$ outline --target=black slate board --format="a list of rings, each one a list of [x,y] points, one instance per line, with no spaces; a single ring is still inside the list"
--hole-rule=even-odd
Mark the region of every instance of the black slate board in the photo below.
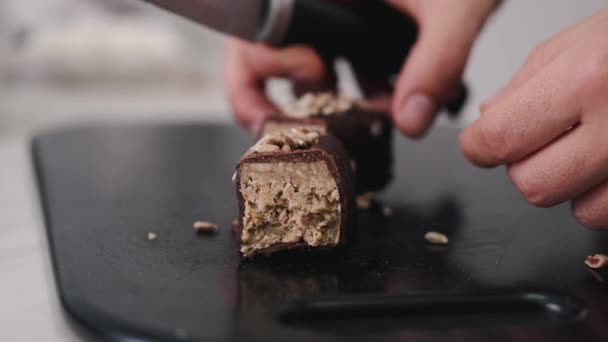
[[[582,265],[586,255],[608,250],[608,235],[582,229],[571,217],[567,204],[551,209],[534,209],[512,188],[502,169],[482,170],[470,166],[458,151],[456,130],[436,128],[422,143],[396,138],[396,179],[371,210],[360,213],[355,241],[346,250],[320,257],[310,256],[269,258],[240,263],[230,229],[231,220],[236,217],[236,201],[231,178],[236,162],[252,141],[237,128],[222,126],[169,125],[165,126],[126,126],[78,127],[50,132],[37,137],[32,146],[60,298],[70,318],[94,333],[86,336],[118,339],[233,341],[249,340],[272,341],[381,341],[508,340],[587,341],[608,339],[608,298],[605,286]],[[579,299],[589,312],[582,320],[528,319],[525,313],[507,313],[498,305],[494,313],[478,314],[425,315],[353,319],[330,319],[317,322],[281,323],[276,312],[292,299],[323,295],[384,293],[395,294],[434,290],[466,293],[486,288],[525,289],[532,287],[563,292]],[[443,231],[452,239],[448,247],[426,246],[421,236],[429,229]],[[191,224],[200,218],[220,224],[219,235],[196,236]],[[381,213],[381,205],[392,206],[394,214],[386,219]],[[148,241],[147,232],[157,233],[157,239]]]

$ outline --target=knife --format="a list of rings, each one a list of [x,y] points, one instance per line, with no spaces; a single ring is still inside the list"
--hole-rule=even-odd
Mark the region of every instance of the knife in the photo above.
[[[282,47],[301,44],[313,47],[330,66],[336,58],[346,58],[361,78],[387,82],[398,74],[406,57],[416,40],[418,33],[417,25],[412,19],[382,1],[361,0],[160,0],[143,0],[225,34],[249,41],[263,43],[276,47]],[[463,107],[467,97],[467,88],[463,85],[457,98],[447,106],[448,111],[455,114]]]

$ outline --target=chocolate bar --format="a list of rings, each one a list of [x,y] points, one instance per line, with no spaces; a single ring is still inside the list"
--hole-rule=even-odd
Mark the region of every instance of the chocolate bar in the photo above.
[[[313,249],[338,246],[346,242],[348,229],[353,225],[354,205],[355,194],[350,160],[339,140],[334,137],[303,129],[295,128],[289,131],[274,132],[266,135],[250,148],[240,161],[234,178],[239,205],[239,222],[234,228],[242,257],[251,257],[258,254],[267,254],[286,249]]]
[[[355,172],[356,193],[374,192],[381,190],[392,180],[392,123],[389,114],[368,109],[361,103],[347,98],[334,95],[330,93],[322,93],[318,94],[306,94],[293,104],[284,109],[283,113],[270,116],[265,122],[261,134],[284,130],[288,130],[294,127],[302,127],[324,133],[329,133],[341,140],[352,159]]]

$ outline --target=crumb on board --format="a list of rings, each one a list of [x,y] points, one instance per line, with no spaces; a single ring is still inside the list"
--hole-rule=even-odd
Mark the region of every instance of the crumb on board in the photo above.
[[[147,236],[148,240],[154,240],[158,237],[157,236],[155,233],[151,232],[149,232]]]
[[[193,227],[197,233],[208,233],[217,231],[218,227],[218,225],[207,221],[195,221],[193,225]]]
[[[435,244],[443,245],[447,245],[449,241],[446,235],[443,234],[435,231],[428,231],[424,236],[425,240],[430,243]]]
[[[382,210],[383,215],[386,217],[387,217],[391,216],[393,212],[391,207],[387,206],[384,206]]]
[[[588,256],[584,261],[587,267],[594,269],[597,269],[605,267],[608,263],[608,256],[601,254],[597,254]]]
[[[371,206],[372,201],[375,194],[372,192],[367,192],[357,196],[356,199],[357,208],[362,210],[366,210],[370,208]]]
[[[232,223],[233,226],[238,226],[239,222],[239,220],[240,219],[236,218],[234,219],[233,219],[231,223]]]

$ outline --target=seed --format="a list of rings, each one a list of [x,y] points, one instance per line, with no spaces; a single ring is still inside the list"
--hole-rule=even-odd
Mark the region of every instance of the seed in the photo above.
[[[369,209],[371,206],[371,198],[369,198],[363,195],[359,195],[361,196],[357,196],[356,199],[357,208],[363,210]]]
[[[585,263],[588,267],[595,269],[597,269],[605,267],[608,263],[608,256],[601,254],[596,254],[592,256],[587,256]]]
[[[424,237],[429,243],[436,244],[446,245],[449,241],[447,237],[443,234],[438,232],[430,231],[425,234]]]
[[[293,128],[290,130],[291,134],[290,137],[296,141],[296,143],[299,138],[301,140],[306,139],[306,135],[310,132],[307,130],[305,131],[304,129],[300,128]]]
[[[157,236],[155,233],[151,232],[149,232],[147,236],[148,238],[148,240],[154,240],[158,237]]]
[[[315,95],[312,93],[307,93],[303,95],[297,103],[304,104],[302,105],[307,105],[313,102],[315,98]]]
[[[384,206],[382,211],[384,216],[388,217],[392,215],[393,212],[391,207],[385,206]]]
[[[339,98],[335,103],[336,108],[338,111],[339,112],[344,112],[348,110],[352,107],[353,104],[351,100],[347,98]]]
[[[330,195],[330,201],[335,201],[339,200],[339,191],[336,189],[332,191]]]
[[[280,149],[279,146],[275,145],[266,144],[263,144],[255,146],[255,151],[259,153],[266,153],[276,151]]]
[[[309,111],[305,109],[296,107],[290,107],[285,109],[285,112],[288,116],[296,118],[302,118],[306,117],[310,115]]]
[[[323,107],[329,104],[333,99],[333,97],[331,93],[322,93],[318,95],[313,103],[314,106],[319,107]]]
[[[236,184],[236,180],[237,172],[235,172],[232,177],[232,181],[235,185]]]
[[[333,114],[336,110],[336,108],[332,105],[328,105],[324,107],[323,108],[321,112],[323,113],[321,114],[328,115]]]
[[[218,225],[205,221],[195,221],[193,225],[194,229],[198,232],[208,233],[209,232],[213,232],[217,230],[218,226]]]
[[[291,137],[287,135],[284,135],[283,140],[284,144],[288,146],[292,149],[294,149],[298,146],[297,145]]]
[[[262,145],[266,144],[271,145],[281,145],[282,143],[279,137],[278,137],[267,135],[258,142],[258,145]]]

